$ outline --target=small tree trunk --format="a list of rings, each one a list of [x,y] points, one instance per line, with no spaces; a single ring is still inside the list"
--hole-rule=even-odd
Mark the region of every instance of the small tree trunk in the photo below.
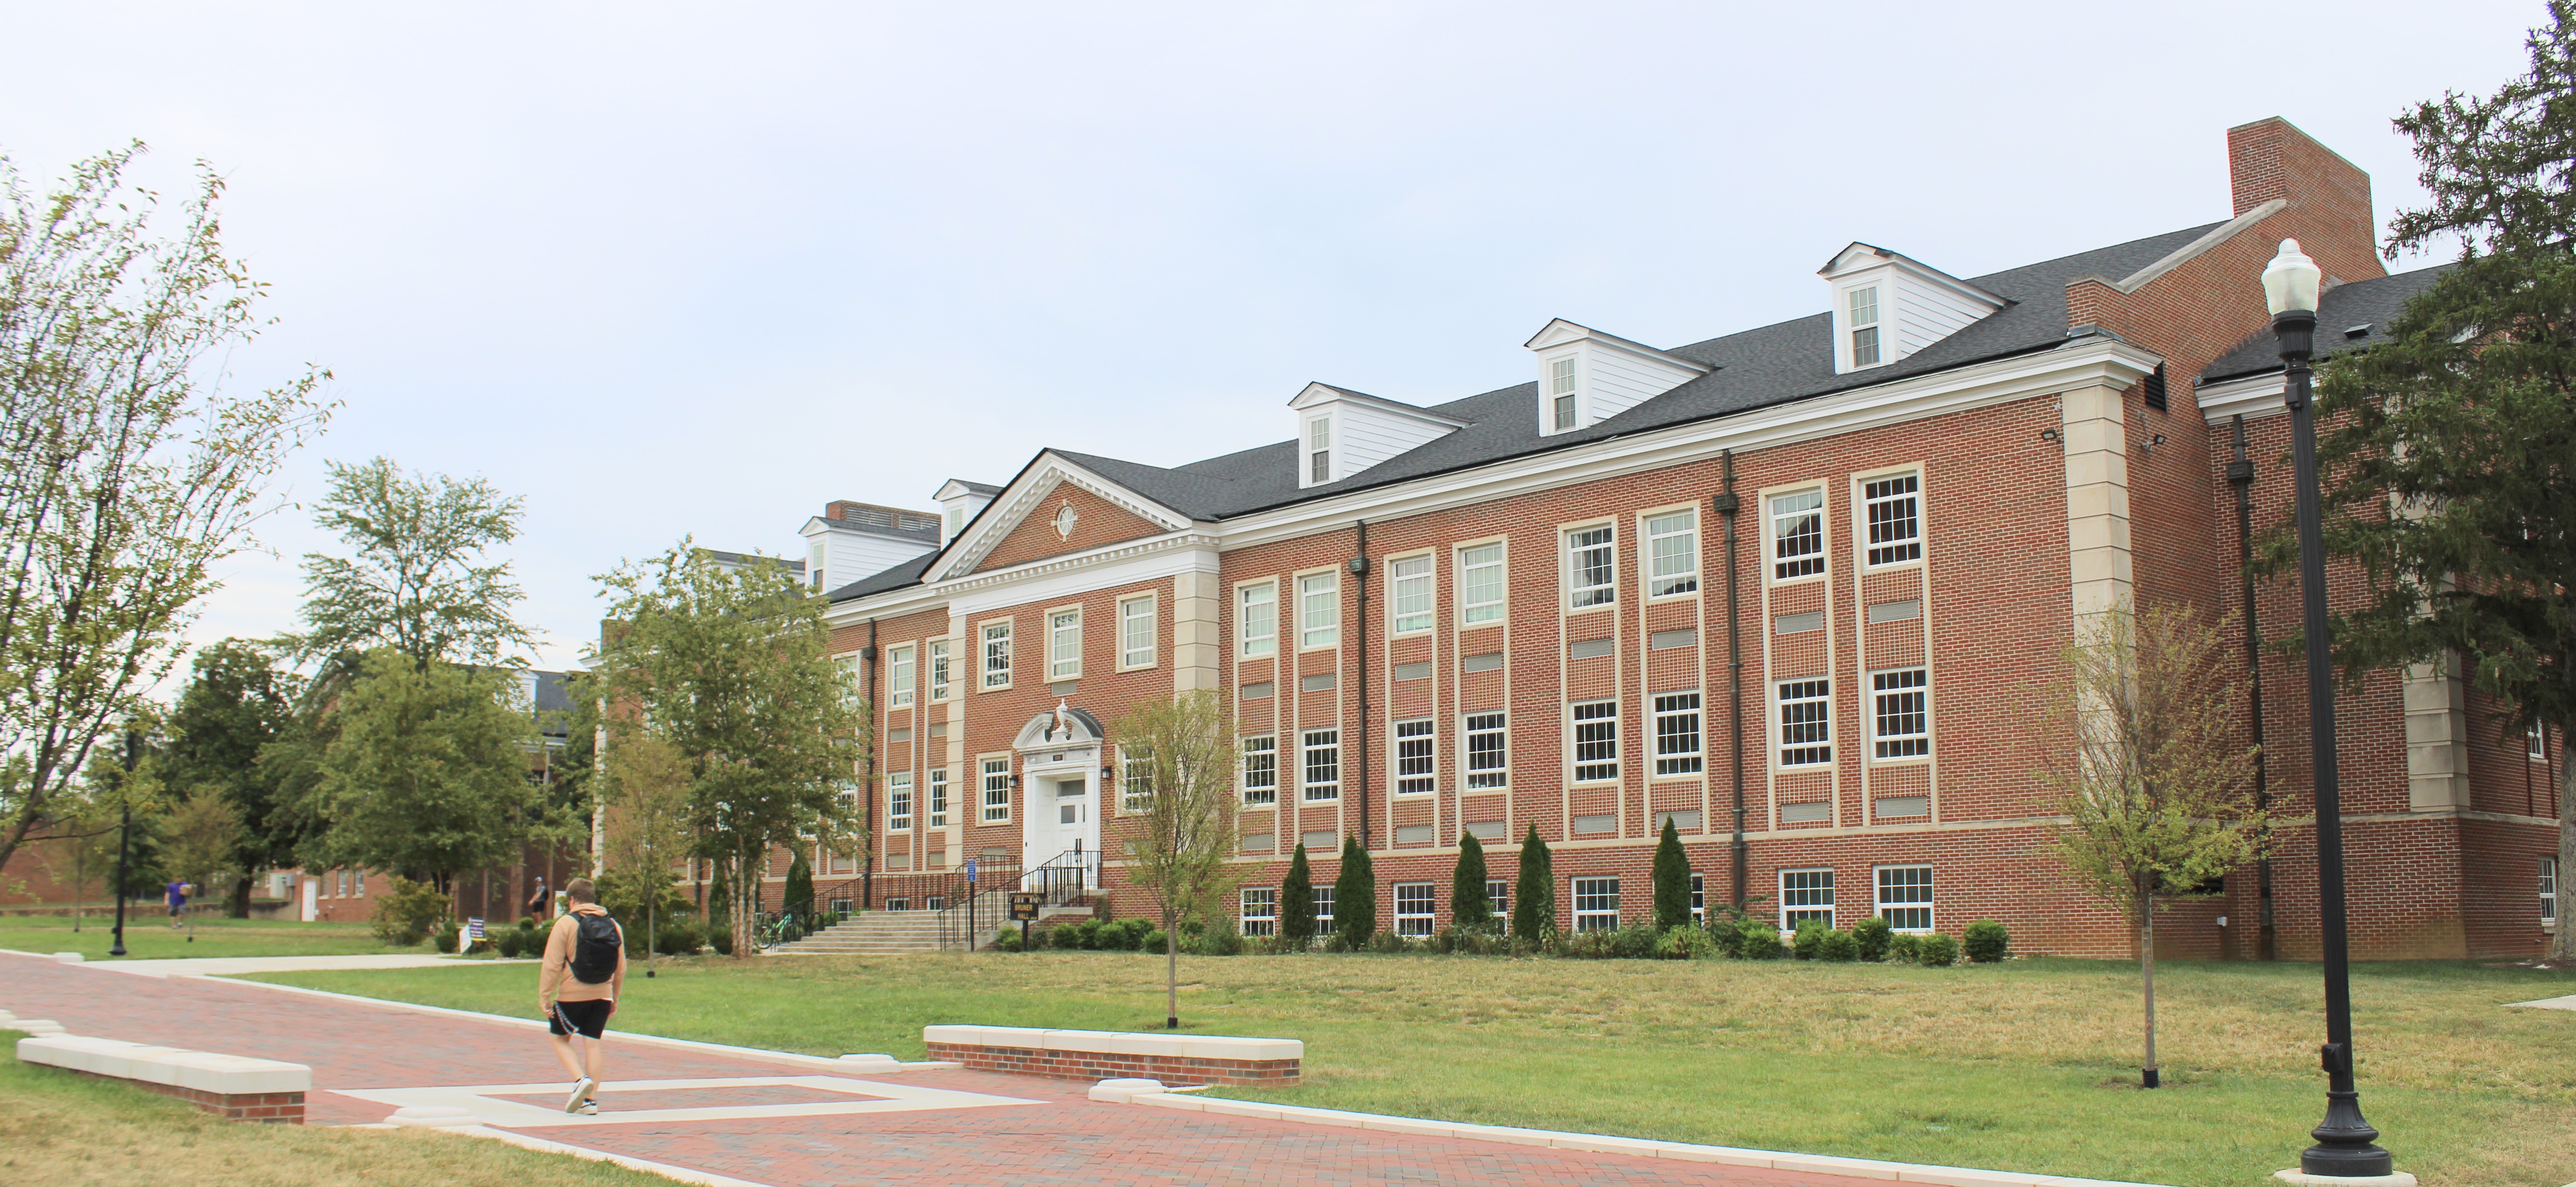
[[[2146,905],[2140,930],[2140,947],[2144,1012],[2144,1060],[2142,1070],[2142,1086],[2151,1089],[2161,1086],[2156,1051],[2156,1032],[2153,939],[2153,904],[2151,898]]]
[[[1167,907],[1164,913],[1167,945],[1167,1030],[1177,1030],[1177,916]]]

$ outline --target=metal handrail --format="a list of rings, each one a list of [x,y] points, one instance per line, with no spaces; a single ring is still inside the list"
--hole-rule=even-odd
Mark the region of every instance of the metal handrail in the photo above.
[[[939,943],[943,949],[960,938],[969,952],[981,942],[980,921],[994,896],[1034,890],[1042,894],[1043,906],[1065,906],[1085,898],[1098,885],[1099,851],[1077,848],[1059,854],[1006,880],[997,878],[988,885],[980,880],[962,900],[952,900],[947,908],[939,913]],[[996,921],[1006,916],[1003,911],[995,910],[990,913]]]

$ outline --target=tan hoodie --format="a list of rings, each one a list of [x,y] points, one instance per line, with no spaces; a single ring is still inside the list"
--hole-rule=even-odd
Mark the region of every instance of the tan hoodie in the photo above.
[[[578,915],[606,915],[605,909],[595,904],[584,903],[575,905],[555,922],[550,931],[543,959],[539,988],[541,998],[547,1001],[615,1000],[628,970],[621,932],[617,963],[614,973],[607,981],[596,984],[585,983],[570,975],[569,964],[578,936]]]

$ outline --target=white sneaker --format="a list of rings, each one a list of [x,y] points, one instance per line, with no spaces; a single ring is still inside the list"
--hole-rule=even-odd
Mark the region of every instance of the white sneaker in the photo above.
[[[564,1106],[564,1111],[568,1113],[579,1112],[597,1086],[595,1081],[587,1077],[583,1077],[575,1082]]]
[[[579,1115],[596,1116],[600,1111],[596,1100],[586,1100],[576,1109],[572,1111]]]

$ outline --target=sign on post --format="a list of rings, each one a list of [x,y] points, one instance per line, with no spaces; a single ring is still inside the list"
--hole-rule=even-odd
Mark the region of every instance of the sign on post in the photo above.
[[[970,858],[964,862],[963,872],[966,879],[971,885],[977,881],[977,864],[976,859]]]
[[[1014,892],[1010,895],[1011,919],[1015,921],[1026,922],[1038,919],[1042,895],[1036,892]]]

